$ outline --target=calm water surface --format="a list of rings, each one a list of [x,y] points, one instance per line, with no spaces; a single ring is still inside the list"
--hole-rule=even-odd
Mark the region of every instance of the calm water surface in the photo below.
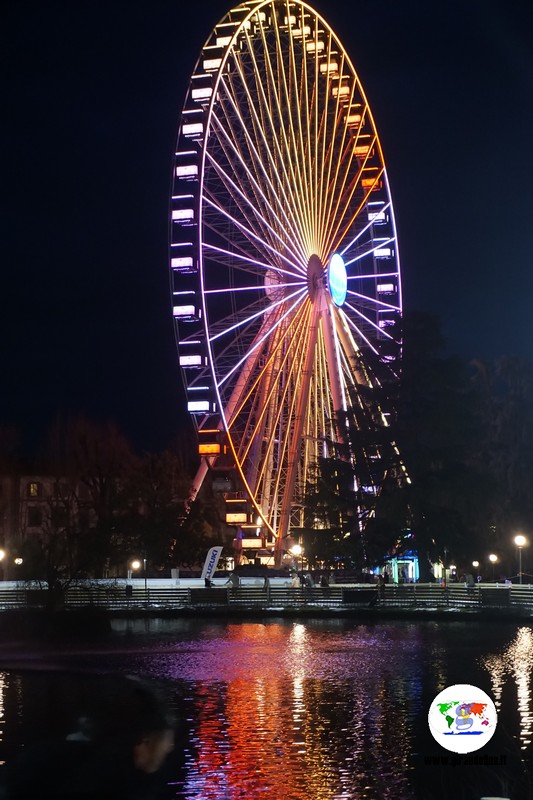
[[[324,621],[206,622],[173,620],[115,621],[113,640],[102,645],[27,652],[3,646],[0,677],[0,760],[5,764],[21,746],[46,733],[62,735],[72,728],[74,711],[84,699],[86,676],[118,671],[141,675],[163,685],[179,719],[178,746],[168,765],[168,798],[214,800],[382,800],[477,800],[485,794],[528,800],[533,797],[532,783],[533,727],[533,629],[514,624],[470,622],[393,622],[361,625],[345,619]],[[436,694],[451,683],[474,683],[493,697],[500,717],[496,733],[489,743],[474,755],[476,763],[458,763],[432,739],[427,724],[428,709]]]

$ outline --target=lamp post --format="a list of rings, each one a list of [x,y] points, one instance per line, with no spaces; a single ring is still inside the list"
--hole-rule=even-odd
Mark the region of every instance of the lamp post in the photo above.
[[[526,537],[520,534],[514,537],[514,542],[518,550],[519,562],[519,583],[522,584],[522,548],[528,544]]]
[[[495,565],[498,561],[498,556],[495,554],[491,553],[488,557],[492,565],[492,578],[494,582],[494,569]]]
[[[144,587],[145,605],[148,605],[147,579],[147,558],[143,556],[143,563],[144,583]]]
[[[475,560],[472,563],[472,565],[475,571],[476,575],[476,580],[478,577],[479,561]]]
[[[131,571],[136,572],[140,569],[141,565],[141,563],[139,559],[133,559],[130,565],[131,569]]]
[[[296,544],[291,547],[289,551],[296,560],[297,572],[298,572],[298,559],[301,555],[301,570],[303,574],[303,549],[300,544]]]

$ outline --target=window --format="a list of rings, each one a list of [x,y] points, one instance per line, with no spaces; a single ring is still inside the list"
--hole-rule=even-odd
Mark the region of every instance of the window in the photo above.
[[[42,497],[42,483],[33,481],[27,484],[27,497]]]

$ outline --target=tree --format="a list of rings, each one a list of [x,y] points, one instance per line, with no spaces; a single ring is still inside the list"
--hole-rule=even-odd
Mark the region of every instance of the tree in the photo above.
[[[49,442],[49,461],[56,475],[64,477],[72,487],[80,514],[76,521],[84,537],[80,540],[80,562],[77,570],[100,577],[117,570],[122,573],[124,569],[124,554],[128,548],[129,532],[123,523],[128,510],[128,484],[138,463],[138,458],[124,435],[111,423],[97,423],[82,417],[70,419],[64,424],[58,421],[52,430]]]
[[[191,478],[181,454],[167,450],[162,453],[147,453],[139,460],[128,487],[129,498],[128,502],[129,508],[124,523],[130,533],[132,553],[141,554],[148,559],[153,568],[160,570],[174,566],[176,547],[185,513],[187,499],[190,494]]]
[[[394,385],[383,380],[378,360],[366,366],[373,379],[355,387],[348,415],[339,422],[347,433],[347,448],[354,456],[350,461],[344,453],[344,478],[340,482],[338,458],[319,463],[316,477],[308,492],[309,511],[317,517],[317,502],[332,515],[342,519],[343,545],[351,544],[355,559],[360,565],[373,566],[388,552],[401,553],[401,547],[418,549],[421,580],[430,580],[430,562],[436,560],[446,548],[451,553],[473,554],[480,536],[490,523],[492,510],[487,501],[494,487],[494,479],[481,455],[486,423],[485,404],[471,364],[466,360],[444,354],[444,343],[438,319],[428,314],[406,313],[402,321],[403,356],[400,381]],[[380,423],[384,415],[388,424]],[[338,457],[343,460],[342,447]]]

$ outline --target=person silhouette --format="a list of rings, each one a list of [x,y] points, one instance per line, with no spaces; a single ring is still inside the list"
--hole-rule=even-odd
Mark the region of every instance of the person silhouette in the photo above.
[[[157,800],[163,789],[164,778],[163,765],[174,747],[174,721],[162,699],[152,687],[134,677],[126,676],[102,677],[94,696],[78,717],[75,728],[61,739],[47,739],[24,747],[20,757],[8,767],[4,797],[8,800],[25,800],[36,797],[50,797],[56,800]]]

